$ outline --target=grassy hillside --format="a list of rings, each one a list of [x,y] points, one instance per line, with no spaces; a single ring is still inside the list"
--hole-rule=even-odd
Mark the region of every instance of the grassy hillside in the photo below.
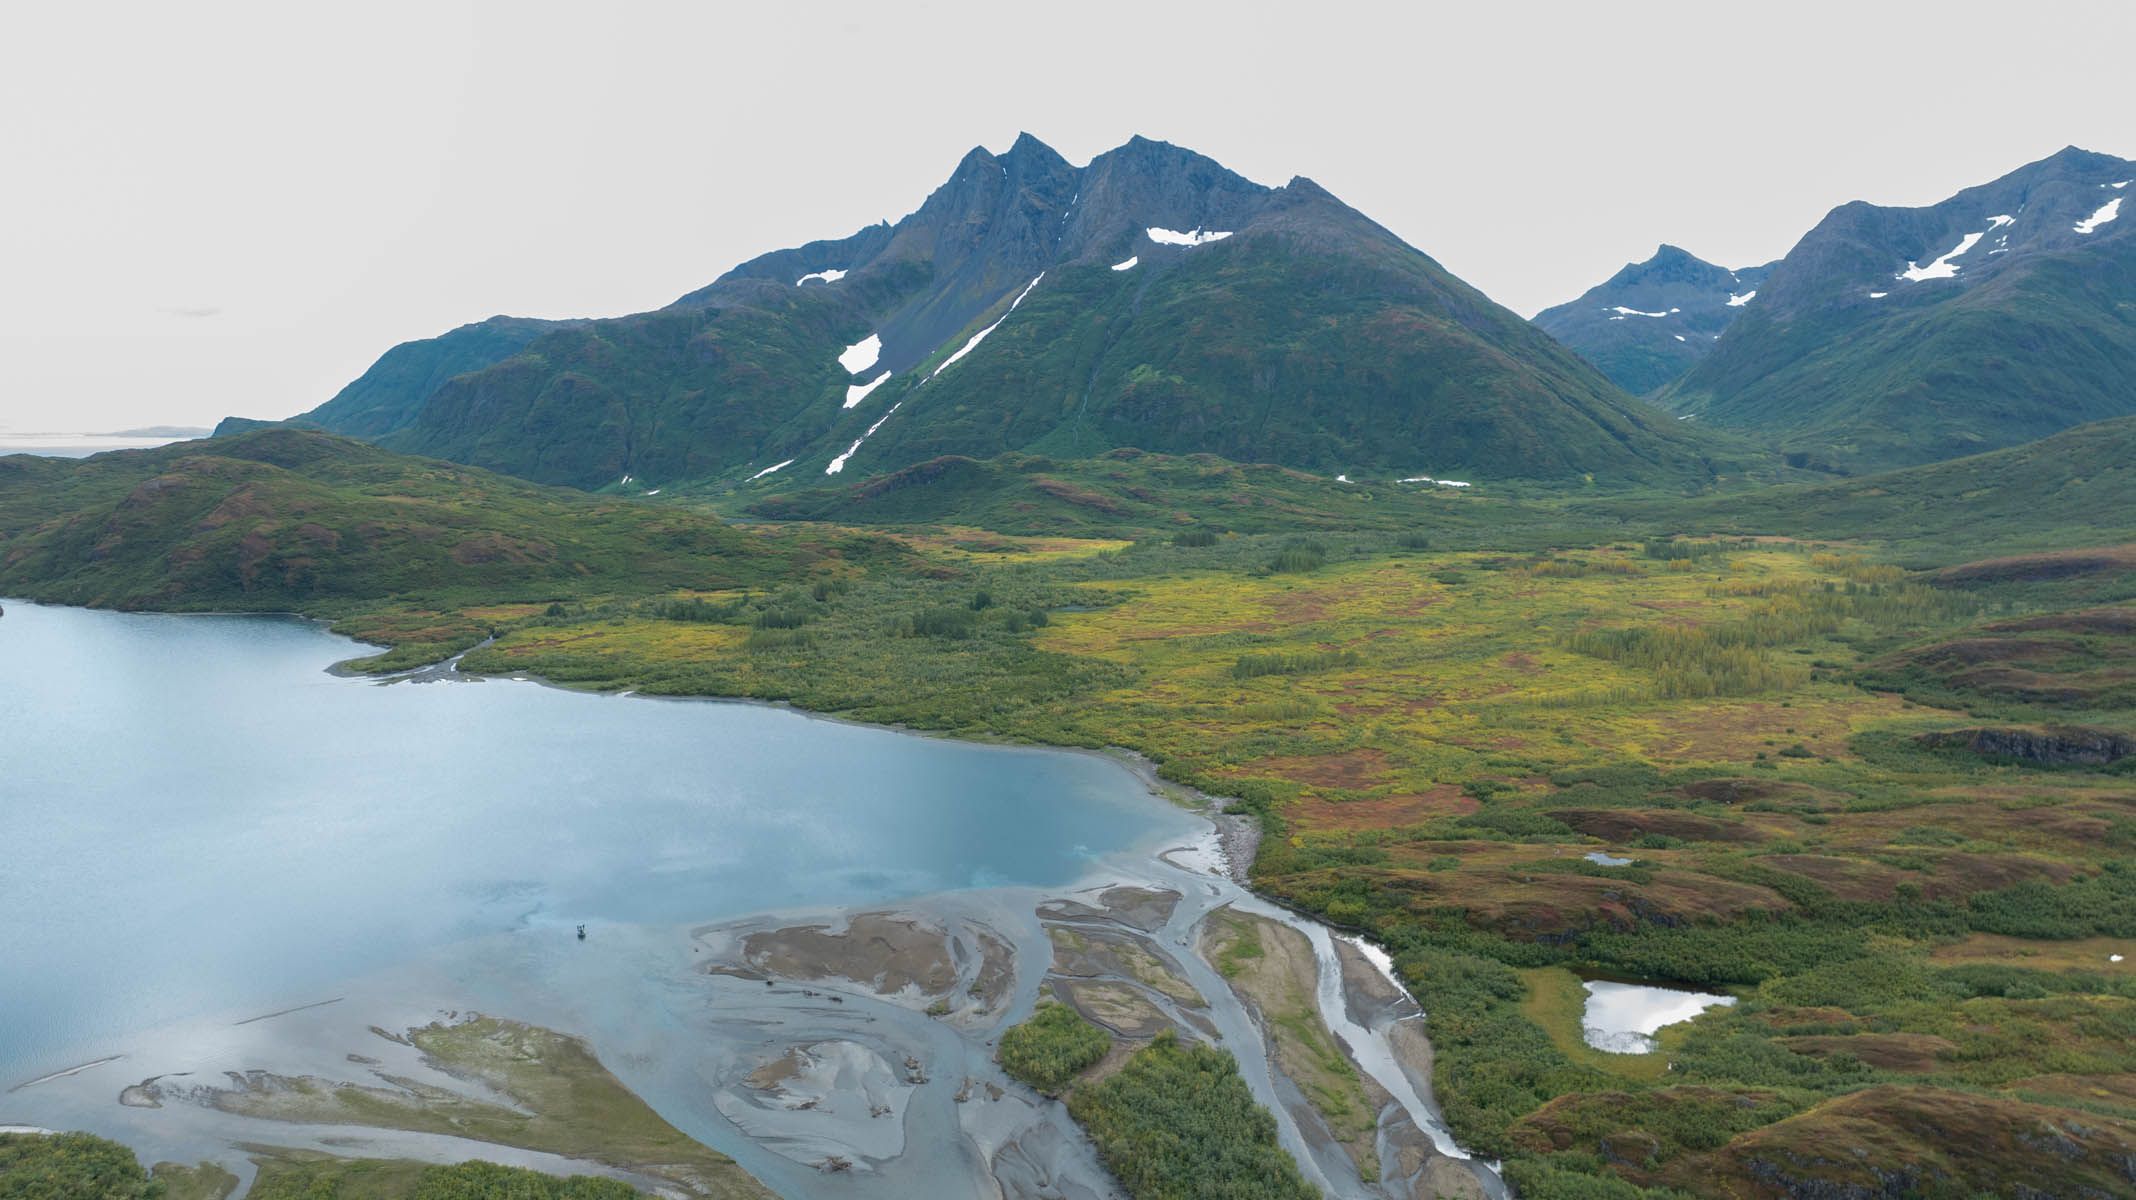
[[[329,435],[277,428],[205,442],[73,460],[0,458],[0,588],[35,598],[121,607],[270,609],[324,599],[364,600],[407,594],[479,593],[487,596],[577,594],[591,583],[615,586],[628,577],[650,586],[736,586],[769,579],[787,564],[771,546],[704,516],[543,488],[453,464],[398,455]]]
[[[1609,518],[1568,518],[1550,505],[1508,500],[1496,489],[1461,489],[1379,480],[1350,482],[1274,465],[1234,463],[1211,455],[1168,456],[1127,449],[1080,461],[1011,453],[984,461],[949,455],[853,483],[803,487],[751,499],[745,489],[722,501],[750,516],[785,521],[832,521],[863,524],[974,526],[1008,534],[1162,538],[1192,533],[1384,530],[1472,540],[1518,537],[1521,530],[1580,528],[1600,537],[1619,526]]]
[[[2001,551],[2034,551],[2110,544],[2136,538],[2136,417],[2080,426],[2037,442],[1967,458],[1848,480],[1712,490],[1692,497],[1659,488],[1628,496],[1594,498],[1599,489],[1499,486],[1459,489],[1390,483],[1384,474],[1352,483],[1280,467],[1238,464],[1209,456],[1176,457],[1125,450],[1083,460],[1011,454],[982,462],[952,455],[853,483],[801,486],[752,499],[748,488],[723,501],[750,517],[895,525],[957,524],[1023,534],[1162,537],[1193,529],[1251,533],[1320,530],[1412,531],[1449,544],[1518,546],[1652,535],[1721,533],[1870,540],[1887,546],[1909,563],[1942,566]]]
[[[1609,511],[1680,531],[1739,532],[1875,539],[1889,544],[1914,561],[1951,564],[1996,552],[2074,547],[2136,539],[2136,417],[2087,424],[2032,443],[1990,453],[1840,482],[1785,486],[1687,501],[1647,501],[1610,506]]]
[[[830,535],[767,536],[736,530],[707,513],[538,486],[449,463],[400,455],[337,436],[291,429],[268,429],[217,439],[73,460],[14,456],[0,459],[0,593],[40,600],[121,608],[286,611],[353,619],[348,632],[403,647],[382,665],[397,665],[472,644],[487,629],[484,609],[606,595],[755,586],[896,553],[885,544]]]

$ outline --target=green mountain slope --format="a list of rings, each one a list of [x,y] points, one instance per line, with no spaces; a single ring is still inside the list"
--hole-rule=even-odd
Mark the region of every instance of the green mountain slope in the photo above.
[[[656,313],[559,325],[495,321],[396,349],[338,398],[294,422],[375,439],[389,447],[582,488],[661,488],[710,479],[741,481],[784,463],[787,476],[879,473],[947,454],[987,457],[1009,451],[1087,455],[1127,445],[1338,472],[1366,468],[1484,478],[1697,484],[1730,465],[1713,440],[1624,395],[1579,358],[1307,180],[1264,188],[1191,151],[1138,138],[1077,168],[1027,134],[1001,156],[975,149],[913,215],[842,238],[764,255]]]
[[[773,433],[795,421],[814,429],[837,407],[848,377],[836,360],[840,348],[866,335],[867,324],[849,299],[822,289],[745,283],[746,297],[718,306],[680,308],[550,331],[495,366],[453,378],[425,400],[415,421],[378,439],[395,450],[467,462],[534,480],[590,488],[618,484],[626,475],[653,485],[715,474],[751,461]]]
[[[1568,479],[1590,474],[1613,483],[1701,478],[1711,472],[1706,443],[1622,394],[1564,349],[1304,179],[1274,194],[1261,217],[1231,238],[1191,248],[1154,248],[1131,236],[1105,257],[1137,258],[1132,269],[1080,262],[1052,270],[970,358],[891,398],[903,406],[864,446],[866,465],[900,464],[947,453],[986,455],[1012,450],[1084,455],[1126,445],[1171,454],[1199,453],[1336,472],[1371,469],[1469,478]]]
[[[438,337],[405,343],[388,351],[360,377],[296,423],[359,437],[375,438],[412,422],[420,403],[456,376],[485,368],[514,355],[540,335],[554,329],[565,329],[584,324],[499,316],[458,328]],[[217,433],[237,432],[233,427]]]
[[[1699,421],[1774,438],[1796,465],[1850,473],[1934,461],[2021,443],[2077,424],[2136,413],[2136,213],[2122,219],[2118,210],[2136,163],[2071,149],[1926,209],[1891,209],[1856,203],[1837,208],[1792,250],[1707,358],[1662,396],[1663,403]]]

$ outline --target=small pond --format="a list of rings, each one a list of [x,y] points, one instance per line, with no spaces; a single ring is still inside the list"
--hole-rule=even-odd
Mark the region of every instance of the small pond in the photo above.
[[[1588,994],[1583,1021],[1584,1040],[1594,1048],[1612,1053],[1635,1054],[1649,1053],[1656,1049],[1655,1033],[1662,1028],[1694,1018],[1709,1008],[1734,1005],[1735,997],[1614,981],[1588,981],[1583,985]]]

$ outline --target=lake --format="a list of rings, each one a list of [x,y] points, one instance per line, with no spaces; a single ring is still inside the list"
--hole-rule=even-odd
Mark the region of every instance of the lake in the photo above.
[[[8,923],[0,937],[0,1089],[97,1056],[110,1038],[206,1013],[264,1012],[317,999],[316,988],[476,938],[567,936],[573,925],[663,925],[792,907],[868,904],[968,887],[1065,885],[1103,856],[1190,836],[1207,824],[1156,801],[1128,769],[1095,755],[966,744],[847,724],[757,705],[586,695],[519,681],[392,683],[337,677],[325,668],[364,649],[297,618],[122,614],[7,602],[0,626],[0,912]]]

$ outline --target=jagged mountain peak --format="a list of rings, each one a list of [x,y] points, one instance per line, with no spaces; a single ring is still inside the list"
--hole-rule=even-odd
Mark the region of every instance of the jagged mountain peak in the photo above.
[[[1004,160],[1014,160],[1018,161],[1035,159],[1064,165],[1068,162],[1058,151],[1028,131],[1020,131],[1008,150],[1000,157]]]
[[[1736,272],[1703,259],[1682,248],[1664,242],[1658,246],[1654,254],[1643,261],[1628,263],[1607,282],[1613,285],[1623,286],[1645,281],[1733,278]]]
[[[1597,367],[1621,387],[1636,394],[1648,394],[1680,377],[1713,350],[1733,323],[1762,297],[1762,286],[1771,265],[1734,269],[1718,266],[1665,242],[1646,260],[1626,264],[1604,282],[1573,301],[1539,312],[1534,322]]]

